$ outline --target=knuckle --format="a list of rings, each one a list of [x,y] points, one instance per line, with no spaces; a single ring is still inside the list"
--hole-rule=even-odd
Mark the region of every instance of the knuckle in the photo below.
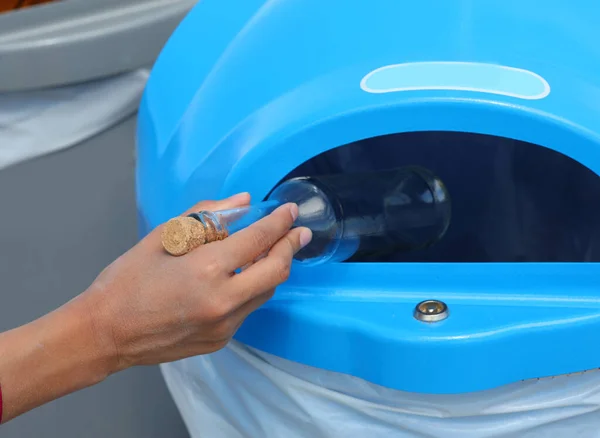
[[[295,254],[296,244],[295,240],[292,236],[291,238],[291,233],[288,233],[284,238],[287,248],[286,249],[289,254],[293,259],[293,254]]]
[[[201,266],[200,273],[202,277],[214,278],[220,276],[224,271],[221,261],[217,257],[212,256],[205,259]]]
[[[206,349],[211,353],[216,352],[226,347],[229,341],[230,340],[217,340],[219,341],[214,341],[209,343],[206,345]]]
[[[206,318],[209,322],[218,323],[228,316],[230,310],[228,304],[223,300],[217,299],[205,304],[202,317]]]
[[[289,211],[290,210],[282,210],[277,212],[279,214],[276,216],[277,222],[277,228],[280,229],[282,234],[289,230],[292,226],[294,222],[294,221]]]
[[[196,307],[198,312],[196,316],[201,323],[203,321],[211,324],[215,324],[227,318],[231,311],[231,304],[229,301],[218,287],[203,290],[200,292],[204,292],[200,298]]]
[[[261,250],[270,246],[271,242],[270,236],[265,227],[256,227],[253,233],[252,243],[257,249]]]
[[[269,300],[274,296],[276,288],[272,288],[268,290],[263,294],[265,301],[265,302]]]
[[[282,283],[288,280],[290,275],[291,265],[291,261],[286,258],[276,258],[274,265],[274,276],[277,282],[278,283]]]
[[[226,344],[231,338],[233,334],[234,328],[228,319],[226,319],[216,325],[212,331],[212,336],[213,342]]]

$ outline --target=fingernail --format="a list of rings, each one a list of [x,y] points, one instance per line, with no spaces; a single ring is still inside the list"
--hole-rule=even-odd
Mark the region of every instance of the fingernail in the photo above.
[[[298,218],[299,212],[298,206],[296,204],[292,204],[290,207],[290,212],[294,221]]]
[[[300,242],[301,248],[303,248],[309,244],[312,239],[312,231],[306,228],[301,231],[300,238]]]

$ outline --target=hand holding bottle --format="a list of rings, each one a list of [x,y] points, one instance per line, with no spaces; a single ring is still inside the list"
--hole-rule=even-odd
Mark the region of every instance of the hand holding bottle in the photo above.
[[[4,422],[51,400],[99,382],[111,374],[135,365],[157,364],[215,351],[225,346],[248,315],[268,300],[276,287],[287,279],[293,257],[311,238],[311,232],[303,227],[290,230],[299,213],[296,204],[285,204],[266,217],[222,241],[210,243],[182,257],[172,257],[162,249],[159,227],[102,272],[87,291],[55,311],[21,327],[0,334],[0,385],[4,402]],[[200,203],[189,211],[229,209],[249,204],[249,195],[239,195],[224,201]],[[234,273],[242,267],[244,272]]]
[[[134,248],[107,268],[98,278],[87,293],[86,299],[92,303],[103,340],[114,352],[117,369],[143,364],[155,364],[195,355],[213,352],[226,345],[246,317],[271,297],[275,287],[287,279],[293,257],[311,238],[310,230],[302,229],[290,230],[299,213],[296,204],[286,204],[256,223],[222,241],[214,242],[179,258],[172,258],[163,251],[160,241],[160,226]],[[229,208],[247,204],[250,196],[242,195],[219,203],[202,203],[195,208],[208,209]],[[242,267],[244,272],[235,274]],[[263,254],[267,255],[254,263]]]

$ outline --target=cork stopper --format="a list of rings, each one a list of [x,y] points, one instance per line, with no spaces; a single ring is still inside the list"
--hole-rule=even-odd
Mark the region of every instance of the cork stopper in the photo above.
[[[204,225],[196,219],[191,217],[177,217],[168,221],[164,226],[161,237],[163,248],[170,254],[174,256],[180,256],[188,253],[194,249],[206,243],[207,243],[207,234]]]
[[[206,224],[205,233],[206,231],[206,243],[220,241],[228,237],[228,233],[226,229],[219,230],[215,227],[214,223],[209,220]]]
[[[168,221],[164,226],[161,237],[163,248],[170,254],[174,256],[180,256],[188,253],[201,245],[222,240],[229,236],[226,229],[218,229],[212,220],[208,220],[204,224],[194,217],[187,217],[177,217]]]

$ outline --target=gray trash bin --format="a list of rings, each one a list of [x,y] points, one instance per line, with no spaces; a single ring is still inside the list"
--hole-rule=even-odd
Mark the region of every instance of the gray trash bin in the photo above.
[[[24,324],[61,305],[85,289],[105,266],[136,242],[137,238],[133,173],[136,107],[114,112],[121,115],[101,129],[60,154],[45,155],[0,170],[0,303],[0,332]],[[196,0],[65,0],[0,15],[0,101],[10,100],[18,113],[19,99],[40,100],[52,112],[52,102],[45,101],[57,90],[70,93],[74,88],[110,82],[152,64],[169,36]],[[0,434],[3,438],[43,437],[131,438],[186,437],[186,432],[157,369],[152,367],[130,370],[112,377],[97,386],[51,403],[2,426]],[[20,130],[0,124],[0,159]],[[97,102],[89,100],[88,104],[91,110]],[[39,211],[44,211],[45,220],[40,220]],[[47,127],[39,125],[41,136]],[[24,120],[30,127],[35,122]]]
[[[132,70],[152,64],[173,30],[197,0],[63,0],[0,15],[0,92],[24,90],[57,86],[96,79]]]
[[[0,14],[0,94],[26,92],[29,96],[35,91],[91,82],[151,66],[172,32],[198,0],[61,0],[11,12]],[[135,111],[124,111],[120,123],[125,123],[135,115]],[[124,132],[123,142],[131,143],[134,138],[133,131]],[[119,128],[116,122],[112,129]]]

